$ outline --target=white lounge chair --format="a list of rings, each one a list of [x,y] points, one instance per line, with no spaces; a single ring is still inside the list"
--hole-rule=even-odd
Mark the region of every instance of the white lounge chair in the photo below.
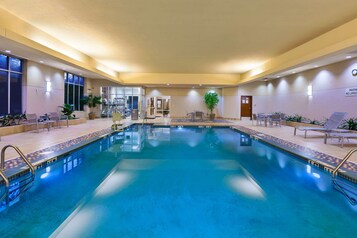
[[[327,143],[327,139],[330,138],[338,138],[341,144],[341,149],[344,145],[344,140],[347,139],[357,139],[357,133],[336,133],[332,132],[334,133],[325,133],[325,138],[324,142],[325,144]]]
[[[305,131],[304,138],[306,138],[307,132],[308,131],[313,131],[325,133],[328,132],[334,132],[334,130],[336,130],[343,120],[347,114],[346,112],[334,112],[327,121],[323,127],[303,127],[299,126],[294,128],[294,136],[296,135],[296,131],[298,130]],[[347,130],[340,130],[337,132],[345,132],[349,130]]]

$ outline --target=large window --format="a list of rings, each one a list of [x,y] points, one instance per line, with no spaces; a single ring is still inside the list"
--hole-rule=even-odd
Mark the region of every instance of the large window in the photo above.
[[[83,111],[83,105],[80,104],[80,100],[84,95],[84,78],[80,76],[73,74],[65,72],[64,74],[65,82],[65,86],[64,99],[65,99],[64,103],[72,105],[73,109],[76,110]]]
[[[22,66],[23,62],[20,59],[9,56],[0,53],[0,115],[11,114],[22,114]]]

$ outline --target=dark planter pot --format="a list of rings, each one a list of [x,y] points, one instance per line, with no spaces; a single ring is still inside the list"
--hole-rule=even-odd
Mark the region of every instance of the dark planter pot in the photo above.
[[[96,114],[91,112],[91,113],[88,114],[89,120],[94,120],[96,118]]]
[[[213,121],[215,118],[215,114],[210,114],[209,116],[211,121]]]

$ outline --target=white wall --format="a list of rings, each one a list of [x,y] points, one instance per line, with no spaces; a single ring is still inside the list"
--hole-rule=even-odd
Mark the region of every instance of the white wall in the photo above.
[[[299,114],[308,118],[320,120],[329,117],[333,112],[338,111],[348,112],[348,117],[357,117],[357,97],[346,97],[344,94],[346,88],[357,87],[357,77],[352,76],[352,69],[357,69],[357,59],[353,59],[295,74],[279,79],[273,79],[267,82],[256,82],[232,88],[223,89],[224,104],[223,107],[223,117],[240,118],[240,96],[245,95],[253,95],[253,113],[266,112],[283,112],[290,115],[295,114]],[[313,93],[312,97],[307,95],[307,89],[308,85],[312,85]]]
[[[185,117],[188,112],[198,111],[209,112],[204,102],[203,98],[206,91],[211,90],[217,91],[218,95],[223,95],[222,94],[222,89],[203,89],[197,88],[199,89],[187,88],[178,88],[169,87],[165,88],[146,88],[146,98],[158,96],[171,96],[171,108],[170,113],[171,117]],[[223,101],[221,96],[220,97],[220,101],[217,107],[213,112],[217,114],[217,116],[222,116],[222,109]]]
[[[24,98],[23,102],[26,113],[36,113],[40,115],[51,112],[58,112],[58,106],[62,106],[64,102],[64,73],[63,71],[30,61],[28,61],[27,64],[24,83]],[[47,81],[51,82],[52,91],[46,94],[46,83]]]

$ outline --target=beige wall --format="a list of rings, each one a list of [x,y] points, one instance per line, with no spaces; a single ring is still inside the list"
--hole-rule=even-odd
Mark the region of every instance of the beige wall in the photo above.
[[[197,110],[198,111],[208,112],[207,108],[204,103],[203,97],[206,91],[213,90],[217,92],[220,97],[220,101],[218,107],[214,111],[218,116],[222,116],[222,107],[223,103],[221,95],[222,95],[222,89],[203,89],[197,88],[199,89],[187,88],[178,88],[168,87],[166,88],[146,88],[146,98],[158,96],[171,96],[171,109],[170,113],[171,117],[185,117],[187,113]]]
[[[295,114],[299,114],[312,119],[320,120],[330,116],[333,111],[344,111],[349,113],[347,117],[357,117],[357,97],[346,97],[344,94],[346,88],[353,87],[357,87],[357,77],[353,77],[351,73],[352,69],[357,69],[357,59],[353,59],[322,67],[300,73],[295,74],[279,79],[273,79],[267,82],[256,82],[232,88],[227,88],[223,89],[223,95],[224,99],[223,112],[224,117],[240,117],[240,95],[253,95],[253,113],[266,112],[283,112],[290,115]],[[312,97],[307,95],[307,89],[308,85],[312,85],[313,93]]]
[[[24,82],[24,99],[23,101],[24,105],[24,109],[28,113],[36,113],[40,115],[51,112],[58,112],[58,106],[62,106],[64,101],[64,75],[63,71],[30,61],[28,61],[27,64]],[[52,91],[48,93],[46,91],[46,83],[47,81],[51,82]]]
[[[274,112],[279,111],[290,115],[295,114],[299,114],[312,119],[320,120],[328,116],[335,111],[345,111],[349,113],[348,117],[357,117],[357,97],[344,97],[345,88],[353,87],[357,87],[357,77],[353,77],[351,73],[352,69],[357,69],[357,59],[353,59],[295,74],[279,79],[273,79],[267,82],[260,81],[238,86],[219,89],[214,89],[220,96],[220,103],[214,112],[219,116],[230,118],[240,118],[240,96],[245,95],[253,95],[253,112]],[[24,109],[29,113],[36,113],[40,115],[53,111],[57,111],[59,106],[63,105],[64,97],[64,86],[63,71],[30,61],[28,61],[24,74],[24,87],[23,91],[24,95]],[[178,88],[171,87],[151,88],[146,88],[146,97],[161,96],[171,96],[171,117],[183,117],[188,112],[196,110],[207,112],[207,109],[203,101],[203,94],[210,89],[206,88]],[[119,84],[104,80],[90,79],[86,78],[85,94],[92,93],[95,95],[100,95],[100,86],[122,86]],[[50,93],[46,93],[46,81],[51,81],[52,90]],[[312,85],[313,91],[313,95],[309,97],[307,94],[307,89],[308,85]],[[76,115],[82,117],[88,115],[76,111]],[[99,107],[97,111],[99,117]]]

